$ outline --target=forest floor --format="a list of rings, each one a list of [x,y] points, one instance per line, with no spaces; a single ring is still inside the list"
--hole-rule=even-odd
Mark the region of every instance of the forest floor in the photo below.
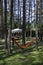
[[[20,48],[16,46],[11,50],[13,51],[11,55],[8,55],[6,54],[5,43],[4,43],[0,41],[0,65],[43,65],[43,46],[39,46],[38,49],[39,49],[38,51],[34,45],[29,47],[26,49],[20,49]],[[3,41],[4,41],[4,40],[3,39]]]

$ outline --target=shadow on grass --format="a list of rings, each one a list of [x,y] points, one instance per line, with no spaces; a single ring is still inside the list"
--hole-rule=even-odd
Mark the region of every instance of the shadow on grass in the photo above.
[[[8,64],[4,59],[2,63],[0,63],[0,65],[8,65]]]
[[[11,56],[18,54],[22,54],[26,52],[27,51],[29,53],[33,51],[33,50],[32,46],[31,48],[23,49],[17,48],[19,47],[14,47],[13,51],[12,49],[13,53],[12,51],[11,55],[7,55],[6,53],[2,51],[2,53],[0,55],[0,60],[4,60],[5,58],[9,58]]]
[[[32,63],[32,65],[43,65],[43,63],[37,62],[36,63]]]
[[[36,62],[34,63],[30,61],[31,62],[28,61],[26,61],[21,64],[23,65],[43,65],[43,63],[41,62]]]
[[[5,47],[6,46],[2,46],[1,48],[0,46],[0,50],[4,49]]]
[[[43,63],[42,62],[38,62],[32,63],[34,62],[30,60],[29,62],[29,60],[21,62],[20,61],[18,62],[17,60],[17,63],[12,61],[12,63],[10,60],[10,64],[9,64],[9,60],[7,63],[4,59],[2,64],[1,62],[1,65],[39,65],[43,65]]]

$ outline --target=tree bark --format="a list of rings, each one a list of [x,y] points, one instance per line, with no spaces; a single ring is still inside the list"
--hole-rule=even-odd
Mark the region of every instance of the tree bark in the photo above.
[[[20,5],[20,29],[21,27],[21,3]]]
[[[26,37],[26,0],[23,0],[23,21],[22,32],[22,45],[25,45],[26,41],[25,39]]]
[[[4,15],[5,19],[4,25],[5,35],[5,43],[7,52],[9,55],[9,50],[7,40],[7,0],[4,0],[5,10],[5,17]]]
[[[1,19],[2,31],[2,38],[4,38],[4,27],[3,16],[3,0],[1,0]]]
[[[40,0],[40,41],[42,41],[42,0]]]
[[[37,26],[38,22],[38,1],[36,0],[36,47],[38,50],[38,28]]]
[[[18,29],[20,24],[19,15],[19,0],[18,1]]]
[[[4,38],[4,27],[3,16],[3,0],[0,0],[0,21],[1,23],[0,24],[1,28],[0,26],[1,30],[1,38]]]
[[[10,40],[11,42],[12,34],[12,25],[13,13],[13,0],[11,0],[10,4],[11,2],[10,9]],[[12,43],[13,48],[14,47],[14,43]]]

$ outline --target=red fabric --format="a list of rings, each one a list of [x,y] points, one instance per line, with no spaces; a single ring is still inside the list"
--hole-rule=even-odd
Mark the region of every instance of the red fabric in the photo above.
[[[13,39],[16,45],[17,45],[21,48],[25,48],[24,49],[31,45],[33,43],[31,41],[29,42],[24,46],[20,45],[17,41],[16,39]]]

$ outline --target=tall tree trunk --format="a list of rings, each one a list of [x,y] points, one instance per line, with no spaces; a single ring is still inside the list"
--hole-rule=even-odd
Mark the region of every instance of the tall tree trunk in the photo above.
[[[9,51],[8,47],[7,38],[7,0],[4,0],[5,10],[5,20],[4,24],[5,30],[5,41],[7,52]]]
[[[3,0],[0,0],[0,27],[1,33],[0,31],[1,35],[1,38],[5,37],[4,36],[4,29],[3,18]]]
[[[23,21],[22,32],[22,45],[25,45],[25,43],[26,39],[25,41],[26,35],[26,0],[23,0]]]
[[[4,26],[3,15],[3,0],[1,0],[1,22],[2,34],[2,38],[4,38]]]
[[[18,1],[18,29],[19,27],[19,22],[20,24],[19,15],[19,0]]]
[[[12,25],[13,13],[13,0],[10,0],[10,25],[8,31],[8,38],[9,50],[9,54],[12,53],[11,48],[11,44],[12,34]],[[13,47],[14,45],[14,43],[12,43]]]
[[[12,25],[13,13],[13,0],[11,0],[11,2],[10,9],[11,7],[10,12],[10,42],[12,37],[12,31],[11,33],[12,29]],[[14,42],[12,45],[14,46]]]
[[[42,0],[40,0],[40,39],[42,42]]]
[[[30,0],[29,2],[29,7],[28,18],[28,38],[29,36],[29,30],[30,32],[29,28],[30,18]]]
[[[0,32],[1,30],[1,0],[0,1]],[[1,31],[0,33],[0,38],[1,36]]]
[[[18,28],[21,28],[21,11],[20,0],[18,0]]]
[[[32,1],[30,0],[30,9],[31,15],[30,13],[31,17],[31,24],[32,22]],[[30,39],[32,36],[32,29],[30,24]]]
[[[38,50],[38,30],[37,26],[38,22],[38,1],[36,0],[36,47]]]
[[[20,29],[21,27],[21,3],[20,5]]]

